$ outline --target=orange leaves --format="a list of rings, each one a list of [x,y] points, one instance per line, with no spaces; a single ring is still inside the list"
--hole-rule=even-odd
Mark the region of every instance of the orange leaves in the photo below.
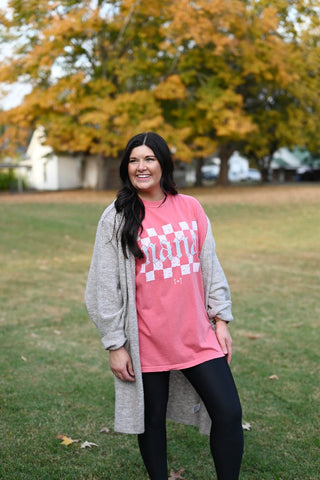
[[[63,2],[13,2],[14,15],[4,23],[2,32],[14,41],[13,54],[0,65],[0,82],[13,83],[21,77],[32,84],[33,92],[25,98],[22,106],[0,115],[0,124],[7,126],[5,142],[14,152],[14,143],[25,135],[27,129],[41,123],[46,129],[48,143],[59,152],[80,152],[116,157],[129,137],[143,130],[156,130],[165,137],[176,152],[176,158],[186,160],[210,154],[222,143],[246,142],[255,156],[266,155],[271,144],[290,143],[295,136],[302,145],[306,135],[315,143],[319,143],[315,130],[319,103],[318,51],[313,50],[313,29],[304,32],[299,41],[289,41],[296,26],[288,14],[288,2],[267,2],[263,0],[252,2],[216,0],[198,0],[194,2],[187,0],[121,0],[113,10],[108,2]],[[28,37],[21,25],[29,25]]]
[[[176,42],[183,44],[184,41],[189,40],[201,48],[210,46],[211,54],[213,55],[223,53],[225,48],[232,46],[236,41],[236,37],[234,34],[234,29],[242,29],[245,22],[245,7],[244,2],[233,1],[231,7],[229,3],[221,0],[210,2],[206,0],[199,0],[196,2],[191,2],[187,0],[179,1],[179,7],[174,1],[171,6],[172,20],[169,27],[166,27],[167,31],[167,37],[174,38]]]
[[[98,443],[92,442],[87,440],[83,441],[80,439],[74,439],[71,437],[67,435],[63,434],[57,434],[55,439],[61,440],[60,444],[68,447],[69,446],[71,445],[80,443],[80,448],[82,449],[86,449],[94,447],[99,447]],[[109,428],[105,426],[101,428],[100,433],[107,434],[111,433],[110,432]]]
[[[162,82],[158,84],[154,90],[154,94],[157,99],[164,100],[181,100],[185,99],[187,93],[185,86],[178,75],[171,75]]]
[[[55,437],[58,439],[62,440],[59,444],[67,446],[72,445],[72,444],[81,442],[81,440],[79,439],[72,439],[72,438],[65,435],[61,435],[59,434]],[[92,446],[98,447],[99,445],[93,442],[85,441],[81,443],[81,447],[80,448],[84,449],[94,447]]]
[[[216,133],[218,137],[233,137],[234,140],[240,139],[247,136],[251,132],[256,129],[249,116],[244,115],[240,110],[236,110],[226,109],[221,112],[220,121],[216,128]]]
[[[264,31],[264,32],[268,33],[272,33],[276,32],[279,26],[279,16],[276,7],[272,6],[268,6],[263,10],[262,15],[262,20],[261,24]]]
[[[79,9],[71,11],[70,13],[63,15],[55,14],[48,25],[44,32],[46,38],[51,41],[54,39],[59,40],[65,36],[69,37],[71,35],[83,33],[84,30],[88,30],[87,26],[88,18],[87,14],[87,10],[83,8],[79,8]],[[86,21],[84,24],[84,18]]]
[[[168,480],[172,480],[179,479],[183,480],[186,477],[182,477],[182,473],[183,473],[185,469],[184,468],[180,468],[178,472],[174,472],[174,471],[172,468],[170,471],[170,476]]]
[[[255,127],[249,116],[246,116],[243,110],[243,100],[242,96],[229,89],[224,90],[217,88],[213,83],[211,93],[206,87],[199,90],[199,100],[198,105],[205,113],[207,120],[215,130],[218,137],[227,137],[240,138],[253,131]]]

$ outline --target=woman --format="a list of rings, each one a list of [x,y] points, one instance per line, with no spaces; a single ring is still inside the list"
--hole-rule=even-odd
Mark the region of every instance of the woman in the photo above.
[[[115,430],[126,433],[137,433],[141,455],[151,480],[167,480],[168,474],[166,447],[166,417],[188,424],[198,425],[202,433],[210,433],[210,447],[219,480],[238,480],[243,448],[240,402],[229,366],[232,354],[232,342],[227,323],[232,320],[230,292],[227,281],[217,258],[210,223],[198,201],[192,197],[178,194],[173,179],[173,164],[170,151],[164,139],[153,132],[138,134],[128,142],[120,167],[122,186],[115,201],[104,212],[99,222],[86,291],[86,305],[90,316],[100,332],[105,349],[109,350],[110,367],[115,377],[116,402],[115,407]]]

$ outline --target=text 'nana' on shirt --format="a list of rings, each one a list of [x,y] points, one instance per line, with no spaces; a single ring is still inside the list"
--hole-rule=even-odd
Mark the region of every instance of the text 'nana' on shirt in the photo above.
[[[140,273],[145,273],[147,277],[147,281],[153,280],[155,271],[159,270],[163,271],[164,278],[169,278],[173,276],[173,267],[179,267],[179,274],[186,275],[199,270],[198,253],[198,229],[196,221],[192,221],[190,226],[185,220],[175,226],[171,224],[166,224],[161,227],[161,233],[158,233],[155,228],[146,228],[144,237],[138,239],[139,244],[141,249],[144,254],[144,260],[142,260]],[[196,254],[196,259],[193,258]]]

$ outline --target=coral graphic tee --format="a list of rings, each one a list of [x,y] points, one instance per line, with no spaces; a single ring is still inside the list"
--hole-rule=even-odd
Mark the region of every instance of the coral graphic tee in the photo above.
[[[179,194],[174,196],[168,195],[165,201],[144,201],[145,209],[145,218],[143,222],[143,230],[138,239],[138,243],[144,254],[144,259],[136,259],[136,299],[138,318],[140,353],[142,372],[152,372],[184,369],[212,359],[224,356],[206,312],[200,261],[200,252],[207,232],[207,221],[205,213],[197,200],[190,196]]]

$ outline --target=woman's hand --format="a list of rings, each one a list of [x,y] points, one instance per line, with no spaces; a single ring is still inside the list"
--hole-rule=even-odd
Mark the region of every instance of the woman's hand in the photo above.
[[[226,357],[228,363],[230,366],[232,355],[232,340],[228,327],[227,322],[220,320],[216,319],[216,323],[215,325],[216,331],[216,335],[221,348]]]
[[[131,358],[127,351],[124,347],[122,347],[116,350],[109,350],[109,361],[110,367],[114,375],[118,378],[124,381],[131,381],[131,382],[135,381],[135,376],[134,372]]]

